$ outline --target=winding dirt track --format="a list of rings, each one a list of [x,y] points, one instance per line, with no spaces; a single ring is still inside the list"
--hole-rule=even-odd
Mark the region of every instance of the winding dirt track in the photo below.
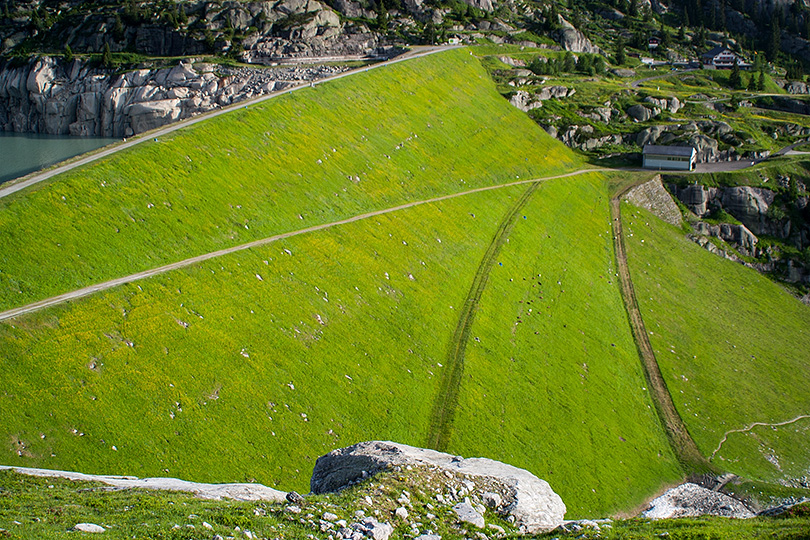
[[[791,424],[803,419],[810,418],[810,415],[800,415],[792,419],[777,423],[769,423],[755,422],[742,429],[736,429],[727,431],[724,435],[718,446],[712,453],[709,459],[712,460],[721,449],[722,445],[726,442],[728,436],[734,433],[744,433],[749,431],[758,426],[765,427],[777,427]]]
[[[659,367],[639,308],[629,270],[627,261],[620,210],[621,198],[633,185],[629,187],[611,199],[610,205],[615,249],[623,299],[633,334],[642,362],[642,366],[657,412],[677,459],[688,473],[702,474],[708,472],[716,472],[714,466],[706,460],[691,437],[675,407]]]
[[[159,267],[92,285],[0,313],[0,321],[16,317],[62,303],[87,296],[108,289],[196,264],[225,255],[265,245],[276,241],[359,221],[368,218],[395,212],[424,204],[434,203],[471,194],[525,184],[530,184],[553,179],[575,176],[605,170],[604,169],[583,169],[564,174],[537,179],[523,180],[492,186],[488,186],[404,204],[358,215],[338,221],[313,226],[268,237],[228,248],[207,253]]]
[[[479,265],[461,311],[459,319],[446,358],[446,365],[443,371],[438,393],[433,409],[428,434],[427,447],[439,451],[447,451],[459,389],[463,372],[465,351],[480,299],[486,287],[490,273],[503,246],[506,242],[515,224],[517,216],[539,186],[542,181],[536,180],[507,212],[502,220]]]

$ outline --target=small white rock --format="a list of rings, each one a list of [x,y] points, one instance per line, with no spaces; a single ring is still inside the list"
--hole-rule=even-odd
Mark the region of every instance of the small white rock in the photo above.
[[[101,533],[105,532],[105,528],[96,524],[90,523],[77,523],[73,528],[74,531],[92,533]]]

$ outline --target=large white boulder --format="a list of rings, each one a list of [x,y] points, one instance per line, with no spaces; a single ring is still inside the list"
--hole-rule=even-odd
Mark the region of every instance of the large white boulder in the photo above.
[[[551,488],[547,482],[538,478],[526,470],[486,458],[463,458],[449,454],[387,441],[369,441],[333,451],[317,459],[309,486],[314,494],[337,491],[359,480],[396,466],[434,466],[454,474],[477,477],[500,484],[508,495],[503,502],[502,513],[514,516],[516,525],[530,533],[553,529],[562,523],[566,508],[562,500]]]

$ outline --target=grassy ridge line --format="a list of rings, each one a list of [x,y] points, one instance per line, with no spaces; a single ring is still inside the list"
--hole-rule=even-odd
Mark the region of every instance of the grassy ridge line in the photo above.
[[[274,100],[213,118],[66,173],[58,182],[0,200],[0,312],[87,286],[266,237],[410,202],[515,180],[569,172],[581,164],[579,158],[536,126],[527,116],[508,104],[498,93],[477,60],[465,51],[452,50],[295,92]]]
[[[145,271],[90,286],[0,313],[0,321],[17,317],[24,314],[33,312],[71,300],[77,299],[118,286],[203,262],[211,259],[240,251],[257,247],[288,238],[358,221],[365,219],[411,208],[419,205],[433,203],[481,192],[554,179],[568,177],[595,172],[601,169],[584,169],[561,175],[538,179],[518,181],[494,186],[489,186],[429,199],[408,203],[394,207],[358,215],[342,220],[288,232],[225,249],[208,253]]]
[[[284,503],[200,499],[188,493],[139,490],[110,491],[95,483],[36,477],[9,471],[0,471],[0,488],[5,496],[0,501],[0,526],[5,529],[4,538],[67,540],[94,536],[71,531],[74,524],[90,522],[106,525],[103,539],[124,540],[142,537],[177,540],[206,538],[212,536],[242,538],[247,530],[260,538],[307,540],[322,535],[318,521],[311,523],[290,519]],[[443,481],[428,477],[421,467],[411,472],[398,473],[382,472],[372,479],[336,493],[306,497],[306,511],[318,516],[327,511],[352,523],[358,510],[370,511],[364,497],[371,497],[382,521],[389,521],[395,528],[390,538],[394,540],[413,538],[411,523],[431,523],[433,534],[447,540],[462,539],[471,535],[459,531],[454,514],[447,505],[439,505],[428,494],[437,489],[447,490]],[[778,517],[759,517],[745,520],[716,517],[685,518],[658,520],[617,520],[593,535],[590,528],[568,533],[558,531],[540,538],[599,538],[607,540],[657,540],[671,536],[680,540],[703,540],[707,539],[748,540],[752,538],[805,539],[810,535],[810,506],[805,503]],[[401,505],[396,500],[404,490],[413,495],[408,519],[402,520],[395,516],[394,509]],[[505,528],[507,538],[521,538],[514,527],[488,511],[485,515],[487,521]],[[201,536],[202,522],[208,523],[212,530]]]
[[[625,247],[620,205],[622,198],[630,186],[611,199],[610,206],[615,249],[622,296],[631,326],[632,333],[641,359],[644,374],[651,391],[651,395],[661,422],[664,427],[672,449],[687,473],[716,472],[716,467],[709,463],[701,453],[677,411],[655,356],[637,301],[628,265]]]
[[[479,302],[485,288],[492,268],[500,251],[513,229],[517,215],[540,185],[539,181],[532,184],[504,217],[486,251],[476,272],[457,324],[446,359],[447,363],[441,379],[440,389],[433,408],[427,442],[428,447],[440,451],[446,451],[450,437],[454,410],[457,404],[459,388],[463,371],[466,346]]]

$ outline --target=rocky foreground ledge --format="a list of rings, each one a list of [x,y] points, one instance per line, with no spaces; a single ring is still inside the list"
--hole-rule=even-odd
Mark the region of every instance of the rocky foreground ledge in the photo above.
[[[117,476],[85,474],[81,473],[46,469],[4,466],[0,465],[0,470],[11,470],[18,473],[39,477],[62,478],[75,481],[92,482],[97,482],[122,489],[142,489],[189,492],[200,498],[214,500],[230,499],[240,501],[262,501],[281,502],[285,501],[286,493],[258,484],[248,483],[210,484],[191,482],[173,478],[140,478],[132,476]]]
[[[326,534],[334,540],[385,540],[403,535],[420,540],[440,540],[443,531],[453,536],[496,538],[517,533],[530,534],[553,530],[568,534],[613,528],[611,519],[568,521],[563,519],[566,509],[562,500],[547,483],[525,470],[486,458],[467,458],[386,441],[369,441],[333,451],[317,459],[311,480],[311,496],[304,497],[294,492],[283,492],[257,484],[202,484],[170,478],[145,478],[91,475],[71,472],[1,466],[0,468],[34,476],[98,482],[120,489],[146,489],[190,492],[201,498],[217,500],[226,499],[257,502],[253,512],[257,516],[272,512],[295,524],[317,533]],[[649,520],[706,515],[740,518],[754,517],[753,513],[738,500],[694,484],[683,484],[658,497],[642,515]],[[73,529],[88,532],[104,532],[104,527],[91,523],[80,523]],[[344,492],[326,499],[316,495]]]

